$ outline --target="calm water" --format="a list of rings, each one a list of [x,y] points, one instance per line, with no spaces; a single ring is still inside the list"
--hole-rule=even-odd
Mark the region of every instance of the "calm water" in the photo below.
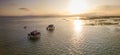
[[[94,20],[79,20],[76,18],[16,18],[1,18],[0,23],[0,55],[120,55],[120,20],[115,20],[120,18],[112,19]],[[27,34],[33,30],[37,30],[41,32],[41,37],[39,40],[35,41],[30,40],[27,38]],[[46,30],[47,25],[49,25],[50,24],[54,24],[55,26],[55,30],[54,32],[50,32]],[[27,26],[27,28],[25,29],[22,27]],[[110,23],[111,22],[113,23]]]

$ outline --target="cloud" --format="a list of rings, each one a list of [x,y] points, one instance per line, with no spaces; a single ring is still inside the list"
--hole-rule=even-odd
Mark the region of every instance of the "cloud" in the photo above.
[[[10,6],[18,6],[18,4],[14,3],[9,3]]]
[[[26,11],[30,11],[30,9],[28,8],[18,8],[21,10]]]
[[[98,7],[99,10],[120,10],[120,6],[114,5],[106,5]]]
[[[95,14],[96,16],[96,14],[99,15],[120,15],[120,6],[118,5],[105,5],[103,6],[99,6],[92,10],[91,13]]]
[[[2,13],[2,10],[0,8],[0,13]]]
[[[0,13],[3,13],[8,11],[8,10],[1,8],[0,9]]]

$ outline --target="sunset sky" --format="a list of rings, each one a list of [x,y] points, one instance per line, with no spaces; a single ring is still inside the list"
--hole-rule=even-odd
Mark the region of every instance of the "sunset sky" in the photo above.
[[[33,15],[68,15],[83,14],[98,15],[120,15],[120,0],[0,0],[0,16],[18,16]]]

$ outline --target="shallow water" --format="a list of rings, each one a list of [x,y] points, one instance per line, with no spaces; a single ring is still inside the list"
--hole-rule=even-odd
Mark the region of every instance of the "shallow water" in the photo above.
[[[80,20],[72,18],[5,18],[1,18],[0,23],[0,55],[120,55],[120,24],[119,26],[120,21],[117,21],[112,19],[108,19],[104,21],[96,20]],[[29,40],[27,34],[33,30],[37,30],[41,32],[41,36],[39,40],[35,41]],[[55,26],[55,30],[52,32],[47,31],[46,28],[48,24],[54,24]],[[110,24],[110,21],[112,23],[119,23],[117,24]],[[109,23],[109,25],[103,23],[105,22]],[[27,26],[26,30],[25,28],[24,30],[24,26]],[[98,24],[101,23],[103,24]]]

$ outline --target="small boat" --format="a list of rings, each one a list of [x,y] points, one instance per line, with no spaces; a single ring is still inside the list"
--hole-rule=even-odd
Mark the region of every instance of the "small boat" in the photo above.
[[[27,26],[24,26],[24,29],[27,29]]]
[[[29,39],[33,39],[33,40],[41,38],[40,37],[41,33],[35,30],[35,31],[30,32],[28,35]]]
[[[53,24],[51,24],[47,26],[49,27],[45,28],[49,31],[53,31],[55,28]]]

